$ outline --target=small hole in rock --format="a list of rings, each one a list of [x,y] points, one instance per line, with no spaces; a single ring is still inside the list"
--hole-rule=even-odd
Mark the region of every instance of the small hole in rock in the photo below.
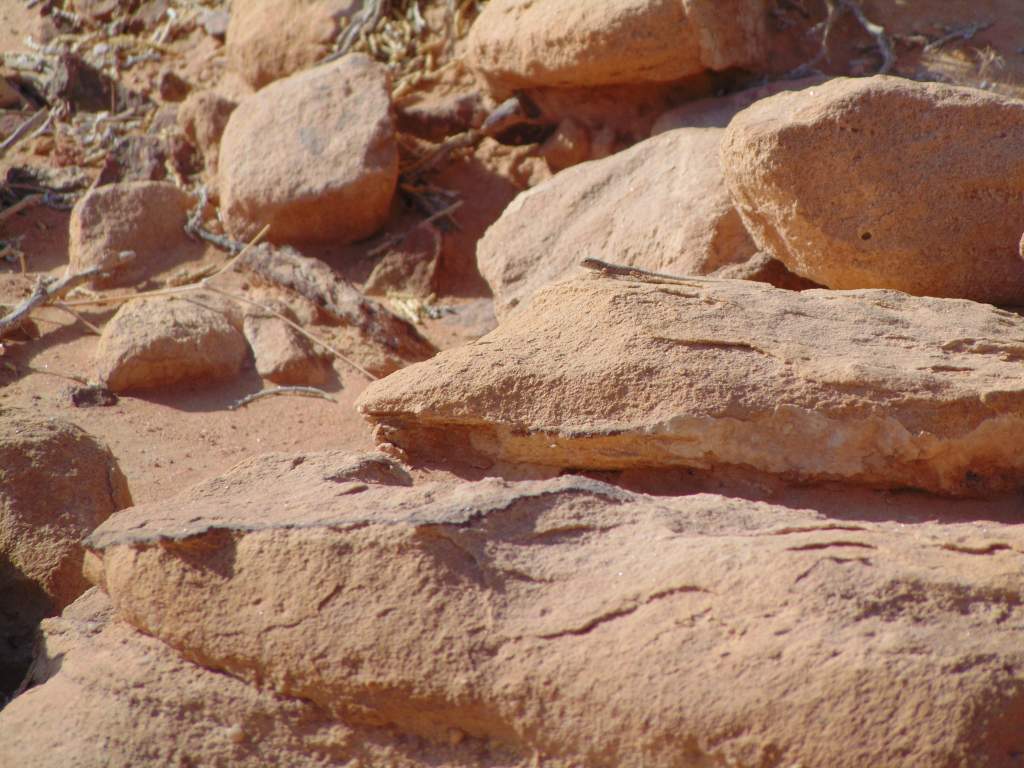
[[[862,240],[866,241],[871,239],[873,235],[869,232],[865,232],[860,235],[860,236]]]

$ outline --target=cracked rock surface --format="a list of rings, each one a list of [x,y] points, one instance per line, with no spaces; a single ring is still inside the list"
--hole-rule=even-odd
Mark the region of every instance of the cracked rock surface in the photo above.
[[[817,513],[708,494],[655,498],[578,476],[515,482],[495,479],[453,484],[416,476],[381,454],[328,453],[256,457],[172,500],[138,506],[111,518],[88,539],[116,617],[93,644],[0,715],[0,756],[17,741],[15,726],[34,716],[36,738],[57,723],[38,714],[46,702],[88,672],[80,661],[118,641],[129,652],[187,669],[187,682],[209,685],[247,697],[237,742],[252,746],[252,724],[264,710],[274,721],[265,745],[290,749],[288,739],[329,719],[357,733],[423,738],[422,746],[451,743],[446,764],[593,766],[775,765],[1008,765],[1024,747],[1023,604],[1024,536],[1016,527],[982,523],[912,525],[830,519]],[[142,712],[150,699],[120,698],[119,717]],[[148,731],[119,729],[116,738],[135,751]],[[159,701],[170,681],[154,672],[145,695]],[[94,723],[80,738],[85,753],[106,731]],[[218,729],[229,723],[210,708]]]

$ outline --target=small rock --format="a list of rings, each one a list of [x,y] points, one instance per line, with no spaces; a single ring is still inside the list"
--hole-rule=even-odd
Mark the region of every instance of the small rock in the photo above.
[[[356,405],[377,427],[377,437],[416,455],[469,459],[474,448],[477,463],[511,462],[558,468],[605,469],[684,467],[717,471],[746,470],[801,483],[841,482],[883,488],[913,487],[947,495],[976,496],[1024,489],[1024,317],[973,302],[915,297],[891,291],[785,291],[748,281],[707,279],[677,284],[620,279],[593,273],[545,288],[482,340],[449,351],[369,385]]]
[[[236,102],[210,90],[192,92],[179,107],[177,118],[179,127],[190,142],[201,152],[210,176],[215,176],[217,172],[220,141],[232,113],[237,106]]]
[[[230,19],[230,13],[224,9],[210,9],[201,13],[199,19],[200,23],[207,34],[222,41],[225,40],[229,25]]]
[[[730,193],[755,242],[795,273],[833,289],[890,288],[918,295],[957,297],[998,304],[1024,303],[1024,264],[1018,255],[1018,242],[1024,226],[1024,102],[973,89],[883,76],[854,79],[841,78],[798,92],[780,94],[758,102],[735,116],[722,143],[722,162]]]
[[[171,70],[164,70],[159,76],[157,84],[160,98],[166,102],[181,102],[187,97],[190,91],[191,87],[188,82]]]
[[[53,71],[46,85],[46,100],[51,103],[62,101],[67,102],[75,111],[92,112],[111,111],[120,112],[132,106],[140,105],[145,102],[145,98],[139,94],[128,89],[75,54],[63,53],[58,56],[55,62]]]
[[[540,152],[554,173],[586,161],[590,159],[591,147],[590,135],[587,128],[574,119],[570,117],[562,120],[553,134],[541,145]]]
[[[729,0],[723,3],[700,0],[557,0],[490,0],[475,22],[467,39],[469,62],[497,91],[544,86],[562,87],[674,81],[709,70],[723,70],[735,67],[755,69],[765,55],[768,17],[765,0]]]
[[[734,279],[747,280],[766,283],[785,290],[805,290],[823,287],[789,271],[783,263],[765,253],[759,252],[744,262],[726,265],[712,272],[710,276],[723,279]]]
[[[22,99],[19,91],[4,78],[0,76],[0,109],[15,109],[21,104]]]
[[[102,407],[107,407],[115,405],[119,402],[119,398],[107,388],[94,384],[75,387],[69,391],[69,397],[73,406],[77,408]]]
[[[104,263],[110,256],[129,251],[135,253],[135,258],[107,276],[95,278],[92,283],[99,288],[132,285],[190,259],[199,258],[203,252],[203,246],[190,240],[183,231],[192,202],[188,195],[173,184],[166,182],[139,181],[107,185],[91,190],[79,200],[72,211],[70,223],[69,270],[80,271]]]
[[[253,353],[256,369],[260,376],[280,385],[298,385],[319,386],[327,380],[328,374],[326,367],[309,340],[277,316],[253,308],[244,318],[243,332]],[[295,317],[284,302],[272,302],[264,300],[262,304],[295,322]]]
[[[170,7],[169,0],[146,0],[132,15],[128,21],[128,29],[137,34],[155,29],[166,20],[168,11]]]
[[[20,683],[31,659],[36,626],[42,617],[56,615],[89,587],[82,575],[83,551],[80,541],[112,513],[132,504],[127,483],[108,448],[73,424],[6,407],[0,413],[0,700]]]
[[[388,215],[398,176],[398,153],[392,126],[387,70],[363,54],[351,54],[333,63],[281,80],[246,98],[230,117],[222,139],[219,158],[219,181],[222,210],[230,232],[245,241],[270,224],[269,239],[280,242],[327,241],[340,244],[368,237],[380,227]]]
[[[365,283],[364,290],[368,295],[383,296],[394,293],[421,298],[427,298],[436,293],[436,275],[442,242],[441,234],[431,225],[425,224],[412,228],[397,246],[390,249],[376,265]]]
[[[95,355],[96,377],[101,384],[116,393],[165,387],[181,383],[199,384],[231,378],[238,374],[248,355],[248,347],[245,338],[224,313],[218,302],[195,297],[184,298],[171,296],[132,300],[124,305],[104,327]]]
[[[105,24],[111,20],[116,12],[120,10],[123,3],[119,0],[74,0],[74,12],[80,17],[95,25]]]
[[[499,320],[542,286],[576,272],[584,256],[660,272],[676,274],[706,274],[728,264],[746,262],[756,251],[728,195],[718,157],[722,129],[681,129],[642,142],[613,156],[571,167],[538,186],[521,193],[488,230],[477,246],[477,264],[492,290]]]
[[[234,0],[231,5],[230,19],[226,32],[226,44],[229,66],[240,75],[256,90],[272,82],[312,66],[329,54],[341,28],[341,22],[361,9],[362,3],[357,0]]]
[[[137,181],[163,181],[167,176],[166,162],[168,158],[167,153],[166,142],[162,137],[151,135],[129,135],[117,141],[107,156],[99,176],[93,186],[98,187],[120,182]]]

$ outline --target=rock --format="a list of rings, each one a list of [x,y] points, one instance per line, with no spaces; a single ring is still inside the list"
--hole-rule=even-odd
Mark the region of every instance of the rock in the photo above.
[[[362,54],[351,54],[335,62],[279,81],[244,100],[228,121],[221,143],[219,165],[222,211],[233,235],[247,241],[265,225],[270,225],[269,238],[277,242],[326,241],[341,243],[367,238],[381,226],[387,217],[398,179],[398,154],[390,113],[387,70]]]
[[[155,29],[166,20],[169,7],[169,0],[146,0],[132,15],[128,22],[128,29],[138,34]]]
[[[19,91],[4,77],[0,76],[0,109],[15,109],[23,102]]]
[[[562,468],[605,469],[686,467],[716,471],[742,470],[804,483],[841,482],[884,488],[912,487],[950,495],[981,495],[1024,489],[1024,381],[1019,374],[1024,352],[1024,317],[967,301],[916,298],[890,291],[784,291],[747,281],[641,282],[596,274],[546,288],[487,337],[371,384],[356,405],[377,427],[378,440],[395,444],[415,456],[471,458],[483,467],[498,461]]]
[[[210,9],[202,12],[199,17],[199,21],[206,33],[211,36],[220,40],[225,40],[230,20],[230,13],[225,9]],[[250,2],[247,5],[251,8],[257,7],[255,3]]]
[[[792,273],[779,261],[760,251],[745,262],[723,266],[711,273],[712,277],[724,279],[739,279],[767,283],[781,289],[798,291],[823,287],[815,283]]]
[[[474,23],[467,40],[469,63],[498,92],[541,86],[563,87],[674,81],[709,70],[723,70],[735,67],[756,68],[764,56],[769,18],[764,0],[593,0],[584,4],[573,0],[490,0]]]
[[[67,102],[73,111],[90,112],[110,111],[119,113],[129,108],[141,106],[147,101],[142,95],[129,89],[76,54],[62,53],[55,58],[49,78],[46,82],[46,99],[48,103]]]
[[[245,316],[243,330],[246,339],[253,352],[257,373],[262,377],[280,385],[300,385],[319,386],[327,380],[327,371],[323,363],[318,357],[310,341],[277,316],[254,309]],[[284,302],[262,302],[262,304],[295,322],[295,318]]]
[[[75,13],[95,26],[107,23],[111,20],[122,4],[119,0],[74,0],[73,4]]]
[[[431,88],[414,90],[396,100],[396,118],[398,130],[405,133],[411,133],[438,143],[456,134],[480,127],[487,115],[486,99],[477,80],[460,59],[454,59],[450,65],[432,75]]]
[[[168,159],[167,144],[163,137],[152,135],[131,135],[117,140],[106,156],[102,170],[94,185],[98,187],[120,182],[139,181],[161,181],[167,178],[166,164]]]
[[[134,252],[135,257],[106,276],[94,278],[92,284],[100,288],[134,285],[184,261],[201,257],[204,247],[188,239],[183,230],[193,200],[171,182],[138,181],[102,186],[89,191],[75,205],[70,218],[69,270],[77,272],[102,264],[113,256],[128,251]]]
[[[546,139],[540,150],[552,171],[557,172],[590,159],[591,143],[589,132],[585,127],[572,118],[565,118],[559,124],[554,134]]]
[[[177,117],[178,125],[189,141],[198,148],[204,159],[210,175],[215,176],[217,172],[220,141],[229,119],[237,103],[211,90],[192,92],[181,105]]]
[[[330,53],[331,47],[339,32],[341,21],[360,9],[361,3],[354,0],[277,0],[271,3],[264,0],[233,0],[226,35],[226,44],[229,66],[246,80],[253,88],[258,89],[276,80],[312,66]]]
[[[384,376],[411,362],[423,361],[437,352],[409,322],[399,318],[377,302],[364,296],[323,262],[313,258],[305,257],[290,247],[275,248],[264,243],[249,250],[237,263],[239,268],[248,272],[255,282],[283,288],[313,303],[318,309],[320,322],[326,324],[317,327],[317,335],[332,340],[333,346],[375,376]],[[332,325],[339,332],[332,336],[326,333]]]
[[[519,195],[485,234],[477,249],[477,263],[495,296],[496,311],[500,319],[544,285],[573,274],[584,256],[673,274],[705,274],[728,264],[746,261],[757,252],[730,200],[717,156],[722,129],[698,128],[669,132],[602,160],[590,162],[562,171],[550,180]]]
[[[796,93],[781,94],[758,102],[735,117],[722,144],[722,160],[730,193],[756,243],[796,273],[830,288],[891,288],[919,295],[966,298],[991,303],[1024,303],[1024,264],[1017,254],[1017,242],[1024,227],[1024,103],[971,89],[878,76],[864,79],[839,79]]]
[[[1024,586],[1024,532],[1012,525],[836,521],[818,513],[708,494],[654,498],[574,475],[539,481],[416,482],[384,457],[328,453],[256,457],[173,499],[137,507],[110,519],[89,538],[117,617],[153,638],[119,635],[128,650],[143,642],[200,662],[229,684],[312,708],[352,729],[385,728],[404,742],[455,743],[481,751],[465,763],[452,753],[441,765],[556,765],[677,767],[681,765],[832,766],[1009,765],[1024,746],[1024,658],[1019,595]],[[38,712],[31,724],[3,712],[0,733],[49,734],[68,717],[59,707],[41,708],[59,680],[90,673],[71,656],[60,673],[14,712]],[[195,716],[212,715],[208,733],[219,735],[226,702],[219,698],[178,722],[167,722],[160,744],[191,735]],[[133,730],[94,704],[108,719],[91,727],[91,742],[129,738]],[[115,706],[167,689],[156,679]],[[80,729],[63,727],[58,739],[76,743]],[[99,670],[118,682],[124,675],[107,661]],[[180,664],[183,691],[193,690],[187,665]],[[504,760],[486,752],[488,744],[504,746]]]
[[[6,695],[18,686],[31,660],[36,628],[41,618],[57,614],[90,586],[82,576],[83,549],[80,541],[112,513],[132,504],[127,483],[108,447],[71,423],[41,417],[27,411],[5,408],[0,413],[0,704]]]
[[[191,88],[190,84],[180,76],[173,71],[168,69],[161,72],[158,78],[157,86],[159,93],[161,99],[166,102],[182,102],[188,95]]]
[[[431,224],[422,224],[412,228],[394,247],[388,249],[384,256],[375,266],[364,286],[364,291],[369,295],[386,296],[390,293],[416,297],[425,299],[436,293],[436,276],[442,244],[442,235]]]
[[[100,384],[116,393],[158,388],[181,383],[198,384],[230,378],[238,374],[247,357],[248,349],[244,336],[226,316],[221,305],[198,294],[194,297],[162,297],[137,299],[124,304],[104,328],[95,355],[96,376]]]

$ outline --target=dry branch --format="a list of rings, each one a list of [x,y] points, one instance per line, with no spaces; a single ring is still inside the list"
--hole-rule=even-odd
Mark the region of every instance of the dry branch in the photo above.
[[[322,390],[313,387],[305,386],[280,386],[278,387],[259,391],[242,398],[228,408],[231,410],[237,410],[259,399],[271,396],[280,395],[293,395],[311,397],[315,397],[337,403],[337,401],[327,393]]]

